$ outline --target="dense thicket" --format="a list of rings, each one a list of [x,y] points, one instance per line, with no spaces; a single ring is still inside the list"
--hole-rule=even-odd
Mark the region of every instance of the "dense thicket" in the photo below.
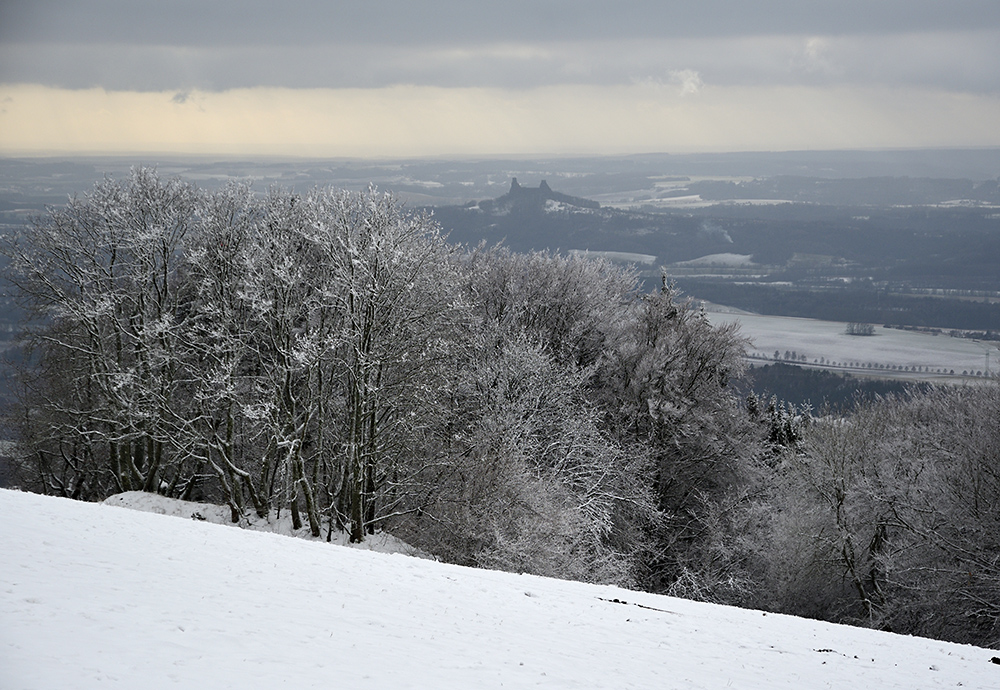
[[[276,188],[260,195],[239,184],[209,194],[141,168],[123,182],[108,180],[36,221],[6,247],[18,297],[34,320],[24,334],[27,353],[13,420],[19,436],[18,479],[22,487],[91,501],[130,489],[229,504],[233,521],[285,512],[316,536],[346,529],[355,542],[384,528],[451,562],[603,582],[982,643],[997,643],[1000,593],[996,505],[1000,497],[1000,395],[994,386],[931,392],[861,404],[849,418],[813,420],[778,402],[738,396],[729,382],[743,372],[744,343],[733,328],[715,328],[665,281],[652,293],[641,292],[634,273],[602,261],[448,245],[430,216],[405,212],[389,195],[318,189],[302,195]]]
[[[947,388],[865,403],[849,418],[815,420],[804,440],[801,454],[787,456],[779,468],[774,497],[774,558],[770,559],[772,605],[787,611],[839,621],[857,622],[890,630],[991,646],[1000,645],[1000,514],[1000,389],[994,383],[964,388]]]
[[[741,368],[742,343],[732,330],[714,328],[666,285],[655,294],[639,294],[635,274],[606,263],[484,248],[465,250],[446,244],[429,216],[404,212],[390,196],[319,189],[303,195],[276,188],[258,196],[239,184],[211,194],[140,168],[123,182],[109,180],[36,221],[8,248],[20,299],[37,320],[26,333],[31,365],[23,372],[19,416],[22,483],[36,490],[95,500],[126,489],[227,502],[235,523],[251,510],[261,516],[285,509],[314,533],[345,528],[356,542],[385,526],[452,561],[586,579],[665,586],[701,567],[692,561],[702,514],[714,499],[738,491],[752,431],[725,385]]]

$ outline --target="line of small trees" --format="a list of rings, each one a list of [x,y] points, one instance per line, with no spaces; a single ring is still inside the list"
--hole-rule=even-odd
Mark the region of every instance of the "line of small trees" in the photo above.
[[[845,331],[847,335],[862,336],[871,336],[875,335],[875,328],[873,324],[856,322],[851,322],[846,325]]]
[[[904,365],[854,361],[841,361],[827,360],[824,356],[812,360],[812,364],[818,364],[822,366],[861,369],[921,372],[956,375],[955,369],[935,368],[925,365]],[[786,350],[783,359],[780,350],[775,350],[772,356],[759,352],[750,352],[746,356],[751,359],[780,362],[779,361],[808,363],[808,356],[793,350]],[[980,376],[989,375],[989,371],[979,370],[962,370],[961,376]]]

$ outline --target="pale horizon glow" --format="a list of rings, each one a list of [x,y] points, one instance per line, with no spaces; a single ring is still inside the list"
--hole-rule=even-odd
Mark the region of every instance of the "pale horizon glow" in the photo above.
[[[628,85],[552,85],[519,89],[494,87],[390,86],[375,88],[310,88],[258,87],[211,91],[134,91],[60,88],[27,84],[0,85],[0,156],[151,153],[225,155],[281,155],[303,157],[392,157],[543,154],[548,155],[607,155],[656,152],[675,153],[782,150],[977,147],[1000,147],[1000,96],[988,93],[951,92],[927,87],[878,88],[854,85],[721,86],[704,83],[696,71],[680,70],[664,81],[638,80]]]
[[[507,0],[495,4],[444,0],[332,3],[325,0],[286,0],[278,12],[266,0],[48,0],[44,2],[0,3],[0,155],[137,154],[408,158],[460,156],[551,156],[858,149],[983,148],[1000,146],[1000,4],[995,0],[914,3],[910,0],[838,0],[813,5],[787,0],[704,0],[694,3]]]

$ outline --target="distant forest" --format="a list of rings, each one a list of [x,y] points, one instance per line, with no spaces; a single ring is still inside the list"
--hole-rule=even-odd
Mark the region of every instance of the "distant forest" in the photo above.
[[[710,301],[757,313],[847,322],[856,321],[866,323],[971,330],[979,332],[980,339],[992,340],[1000,337],[1000,301],[971,297],[962,299],[887,293],[871,283],[845,287],[821,290],[694,278],[682,278],[677,281],[684,291]]]
[[[928,392],[931,385],[904,382],[896,380],[861,378],[851,375],[807,368],[781,363],[761,365],[751,365],[743,378],[733,384],[736,390],[745,395],[755,395],[766,400],[773,397],[798,409],[810,409],[814,414],[839,413],[849,413],[859,406],[871,403],[879,397],[901,396],[914,391]]]

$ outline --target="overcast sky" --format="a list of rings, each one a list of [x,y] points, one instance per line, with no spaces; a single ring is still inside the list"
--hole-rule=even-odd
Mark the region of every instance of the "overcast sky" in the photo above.
[[[325,156],[573,153],[1000,145],[1000,0],[762,0],[700,0],[688,3],[573,0],[433,1],[209,0],[0,0],[0,153],[79,151],[171,151],[201,153],[278,153]]]

